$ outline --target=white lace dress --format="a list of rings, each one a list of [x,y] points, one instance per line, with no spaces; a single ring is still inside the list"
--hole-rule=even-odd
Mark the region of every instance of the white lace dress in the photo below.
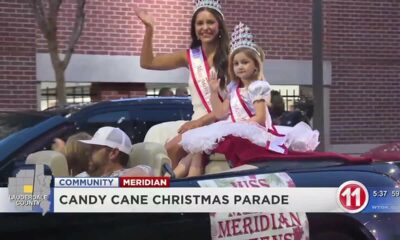
[[[217,147],[219,142],[223,141],[226,136],[230,135],[247,139],[253,143],[262,147],[266,147],[267,142],[273,142],[276,137],[267,131],[267,130],[272,128],[270,116],[268,115],[265,127],[253,122],[249,122],[250,116],[246,118],[238,119],[234,122],[229,118],[228,120],[222,121],[206,126],[188,131],[183,134],[181,144],[185,151],[192,153],[199,153],[204,152],[208,154],[212,152]],[[250,112],[254,115],[255,111],[253,104],[255,101],[263,99],[268,102],[271,87],[266,81],[258,80],[253,82],[246,88],[240,88],[239,91],[244,103]],[[304,135],[309,135],[314,132],[306,123],[301,123],[292,128],[288,127],[283,127],[282,130],[285,130],[286,136],[281,142],[285,143],[285,146],[290,148],[291,143],[297,146],[299,145],[313,145],[306,149],[301,149],[305,151],[310,150],[314,150],[316,146],[310,142],[316,142],[313,134],[312,140],[310,141],[310,138],[305,139]],[[234,94],[236,94],[237,84],[232,81],[227,87],[229,97],[231,102],[234,101]],[[295,139],[304,139],[303,144],[299,144]],[[295,134],[290,134],[293,130]]]

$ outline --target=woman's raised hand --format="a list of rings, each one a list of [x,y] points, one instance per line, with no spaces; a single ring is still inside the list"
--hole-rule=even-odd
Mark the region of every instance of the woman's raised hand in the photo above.
[[[218,79],[217,74],[215,71],[211,70],[210,73],[209,81],[208,81],[210,89],[213,92],[218,92],[220,83],[220,79]]]
[[[153,27],[154,25],[154,20],[152,16],[145,10],[140,8],[135,5],[134,6],[133,8],[136,15],[143,23],[146,27]]]

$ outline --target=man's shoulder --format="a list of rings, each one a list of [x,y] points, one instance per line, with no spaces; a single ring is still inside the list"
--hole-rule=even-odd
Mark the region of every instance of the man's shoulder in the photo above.
[[[117,170],[113,172],[108,176],[110,177],[118,177],[123,176],[127,169],[119,169],[121,170]]]
[[[124,170],[122,174],[124,176],[154,176],[154,171],[150,166],[146,165],[138,165],[131,168],[125,169]]]

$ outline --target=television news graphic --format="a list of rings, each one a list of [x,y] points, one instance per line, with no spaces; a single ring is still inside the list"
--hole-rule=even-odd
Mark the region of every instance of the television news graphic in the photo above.
[[[124,188],[135,187],[150,187],[154,188],[165,187],[170,187],[170,178],[168,177],[121,177],[119,178],[120,182],[120,187],[126,187]]]
[[[16,210],[25,211],[40,212],[44,215],[49,211],[51,211],[51,198],[50,200],[51,191],[50,184],[52,179],[52,175],[45,175],[44,170],[44,165],[37,164],[34,169],[21,169],[16,175],[16,177],[10,177],[8,184],[8,193],[9,201],[15,204]]]
[[[119,187],[119,178],[115,177],[101,178],[103,177],[79,177],[81,178],[73,177],[58,178],[60,177],[56,178],[55,177],[55,182],[54,187],[57,188],[114,188]]]
[[[393,188],[385,187],[381,188],[373,187],[372,188],[368,188],[369,200],[368,204],[364,210],[361,212],[376,213],[399,212],[400,212],[400,187]]]
[[[58,188],[119,188],[135,188],[153,187],[151,188],[170,187],[170,177],[111,177],[101,178],[103,177],[96,178],[92,177],[84,178],[67,178],[55,178],[55,187]]]
[[[39,201],[47,200],[50,206],[48,212],[168,212],[258,212],[265,207],[269,213],[294,212],[335,212],[340,213],[347,212],[338,203],[337,194],[338,188],[272,187],[248,187],[244,188],[224,187],[209,187],[205,188],[193,187],[123,187],[115,186],[103,187],[80,183],[79,186],[66,185],[51,187],[51,193],[40,198]],[[375,194],[382,194],[381,197],[370,195],[368,204],[360,213],[391,213],[400,212],[400,197],[395,197],[399,190],[398,188],[374,188],[368,192],[375,191]],[[41,207],[35,203],[35,207],[23,208],[18,208],[15,203],[15,199],[7,188],[0,188],[0,212],[44,212]],[[95,204],[89,204],[85,201],[100,197],[104,202],[99,201]],[[386,197],[382,196],[386,190]],[[138,201],[145,198],[147,201]],[[37,197],[31,200],[38,200]]]
[[[361,183],[357,181],[347,181],[340,186],[337,192],[337,197],[339,206],[345,211],[351,213],[356,213],[360,212],[367,206],[369,198],[369,196],[367,188]]]
[[[312,212],[389,213],[400,212],[400,186],[372,187],[366,187],[360,182],[344,182],[340,187],[318,188],[296,187],[287,173],[262,174],[216,179],[210,179],[198,181],[199,188],[192,180],[191,187],[169,187],[173,184],[168,177],[164,177],[76,178],[54,178],[54,186],[50,186],[53,177],[45,174],[43,165],[35,165],[20,170],[15,177],[9,177],[9,188],[0,188],[0,212],[40,212],[44,214],[48,212],[181,212],[232,213],[224,217],[247,219],[251,217],[255,219],[266,218],[265,214],[254,214],[261,212],[268,212],[271,218],[273,214],[284,219],[297,219],[297,212]],[[238,217],[238,212],[242,212],[243,217]],[[255,213],[251,215],[244,213]]]
[[[159,188],[145,187],[123,188],[119,187],[101,188],[73,188],[67,187],[57,188],[54,188],[54,211],[57,212],[206,212],[258,212],[263,208],[268,207],[268,212],[274,213],[279,212],[344,212],[338,205],[336,201],[336,194],[337,188],[289,188],[285,187],[255,188],[209,187],[205,188],[191,187],[171,187]],[[96,204],[88,203],[88,199],[96,199],[105,201],[97,201]],[[304,199],[319,199],[318,202],[307,201]]]

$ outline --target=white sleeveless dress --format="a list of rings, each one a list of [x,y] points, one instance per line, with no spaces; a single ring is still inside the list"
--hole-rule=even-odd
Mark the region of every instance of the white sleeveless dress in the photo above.
[[[188,121],[181,120],[179,121],[174,121],[161,123],[153,126],[149,129],[145,137],[144,142],[154,142],[159,143],[164,145],[166,143],[178,134],[178,130],[183,124]],[[198,92],[194,84],[191,73],[189,75],[189,83],[188,81],[189,90],[191,94],[191,98],[193,107],[193,111],[192,120],[196,120],[200,118],[208,113],[202,102]]]
[[[206,126],[190,130],[182,134],[182,140],[180,143],[185,151],[192,153],[199,153],[204,152],[208,154],[212,152],[217,147],[219,142],[223,141],[226,136],[230,135],[247,139],[258,146],[265,147],[268,141],[274,141],[274,136],[266,130],[272,128],[271,121],[269,115],[265,127],[253,122],[248,122],[249,118],[245,119],[237,119],[235,123],[230,119],[222,121]],[[318,132],[313,131],[306,123],[300,123],[294,127],[276,127],[279,134],[279,129],[284,130],[286,134],[284,141],[286,146],[290,149],[295,150],[290,146],[307,146],[302,149],[295,149],[302,151],[311,151],[315,149],[318,144]],[[258,100],[264,99],[267,102],[270,94],[270,85],[265,81],[259,80],[251,83],[248,88],[240,88],[240,93],[244,102],[253,115],[255,114],[253,103]],[[233,94],[236,94],[237,83],[231,82],[227,87],[228,92],[227,96],[233,99]]]

